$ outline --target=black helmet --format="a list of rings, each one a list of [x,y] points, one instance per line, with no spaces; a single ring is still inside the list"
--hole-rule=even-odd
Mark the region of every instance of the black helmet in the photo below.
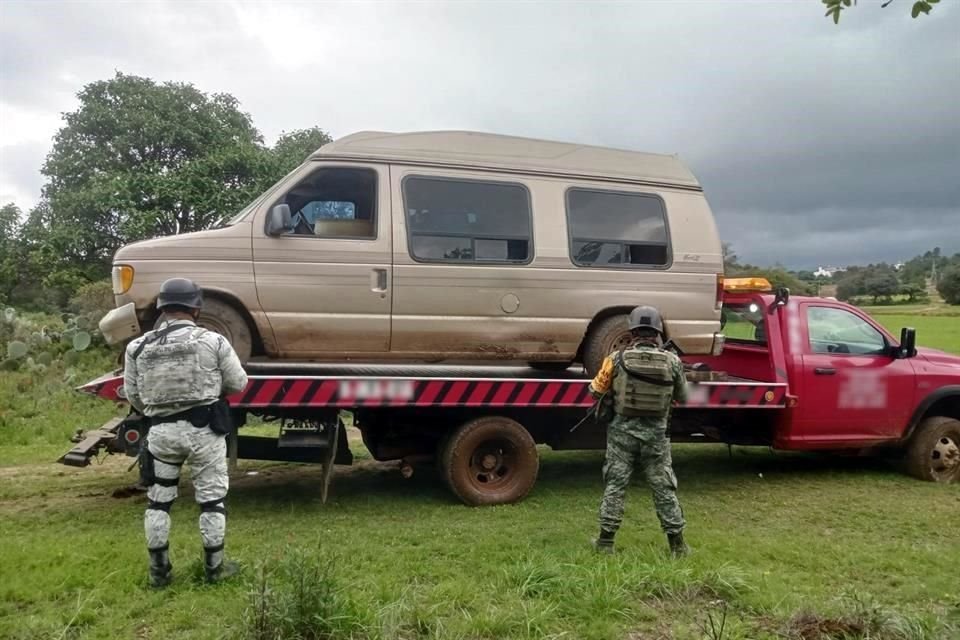
[[[191,280],[184,278],[172,278],[165,281],[161,286],[160,292],[157,301],[157,307],[160,311],[169,306],[178,306],[196,309],[200,309],[202,306],[203,299],[201,289]]]
[[[664,336],[664,329],[662,319],[657,308],[650,306],[638,306],[630,313],[628,323],[630,331],[646,328],[653,329],[662,337]]]

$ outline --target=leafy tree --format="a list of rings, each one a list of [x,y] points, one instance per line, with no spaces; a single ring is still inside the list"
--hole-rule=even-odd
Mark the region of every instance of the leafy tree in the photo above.
[[[924,286],[911,282],[902,285],[900,293],[907,296],[909,302],[914,302],[925,301],[930,299]]]
[[[62,255],[61,268],[84,271],[93,268],[97,276],[105,276],[114,251],[127,242],[158,234],[191,231],[208,227],[221,216],[234,212],[258,193],[270,171],[260,135],[235,98],[226,94],[208,95],[185,83],[157,83],[150,79],[118,73],[114,78],[89,84],[79,94],[80,108],[64,116],[66,124],[57,134],[42,171],[49,178],[43,193],[49,207],[47,219],[36,222],[47,231],[46,245]]]
[[[866,277],[863,284],[865,293],[873,297],[875,305],[881,297],[888,299],[897,294],[900,288],[899,282],[893,273],[878,270],[874,273]]]
[[[820,0],[828,8],[825,16],[831,17],[836,25],[839,21],[841,12],[853,5],[857,4],[857,0]],[[912,4],[911,15],[915,20],[921,13],[928,16],[932,9],[932,5],[939,3],[941,0],[918,0]],[[881,8],[885,8],[891,4],[894,0],[886,0],[881,4]]]
[[[19,239],[21,221],[21,211],[12,202],[0,208],[0,303],[6,303],[10,302],[18,282],[17,268],[21,258]]]
[[[953,305],[960,305],[960,262],[959,262],[948,267],[943,270],[937,284],[937,290],[947,303]]]
[[[278,179],[298,166],[311,154],[324,145],[332,141],[328,133],[318,127],[313,127],[282,134],[271,151],[276,165],[276,171]]]

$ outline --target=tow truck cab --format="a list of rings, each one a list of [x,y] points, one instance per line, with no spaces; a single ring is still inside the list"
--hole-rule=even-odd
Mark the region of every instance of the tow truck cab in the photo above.
[[[727,281],[722,323],[727,342],[720,356],[695,358],[713,369],[727,372],[729,377],[789,384],[786,408],[773,416],[770,444],[775,448],[798,450],[837,449],[867,449],[877,447],[901,447],[915,441],[918,430],[935,428],[943,437],[933,438],[937,450],[926,452],[951,470],[960,465],[960,358],[934,349],[915,348],[916,331],[904,327],[899,340],[859,308],[828,298],[791,296],[784,289],[774,294],[763,279],[736,279]]]

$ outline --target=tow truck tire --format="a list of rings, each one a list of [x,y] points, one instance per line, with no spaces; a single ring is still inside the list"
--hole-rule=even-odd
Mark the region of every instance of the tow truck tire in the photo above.
[[[589,330],[584,342],[583,355],[583,364],[589,376],[594,376],[599,372],[606,357],[630,340],[630,333],[628,327],[628,317],[625,313],[602,319]]]
[[[251,356],[253,343],[251,329],[241,314],[229,304],[214,298],[207,298],[204,302],[198,321],[198,325],[223,335],[233,347],[241,363],[247,362]]]
[[[529,493],[536,481],[539,469],[539,460],[535,441],[524,427],[512,419],[498,416],[488,416],[469,421],[458,428],[448,438],[441,462],[443,477],[453,493],[467,505],[474,506],[504,504],[520,501]]]
[[[918,427],[908,446],[906,460],[907,469],[910,474],[922,480],[947,484],[960,481],[960,420],[942,416],[926,418]]]

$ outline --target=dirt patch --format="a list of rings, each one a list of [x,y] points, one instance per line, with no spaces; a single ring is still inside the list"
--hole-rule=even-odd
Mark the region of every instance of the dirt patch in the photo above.
[[[866,631],[866,625],[861,621],[853,619],[822,617],[812,613],[801,613],[796,615],[788,621],[783,630],[783,635],[787,638],[799,640],[843,640],[850,638],[862,637]]]

